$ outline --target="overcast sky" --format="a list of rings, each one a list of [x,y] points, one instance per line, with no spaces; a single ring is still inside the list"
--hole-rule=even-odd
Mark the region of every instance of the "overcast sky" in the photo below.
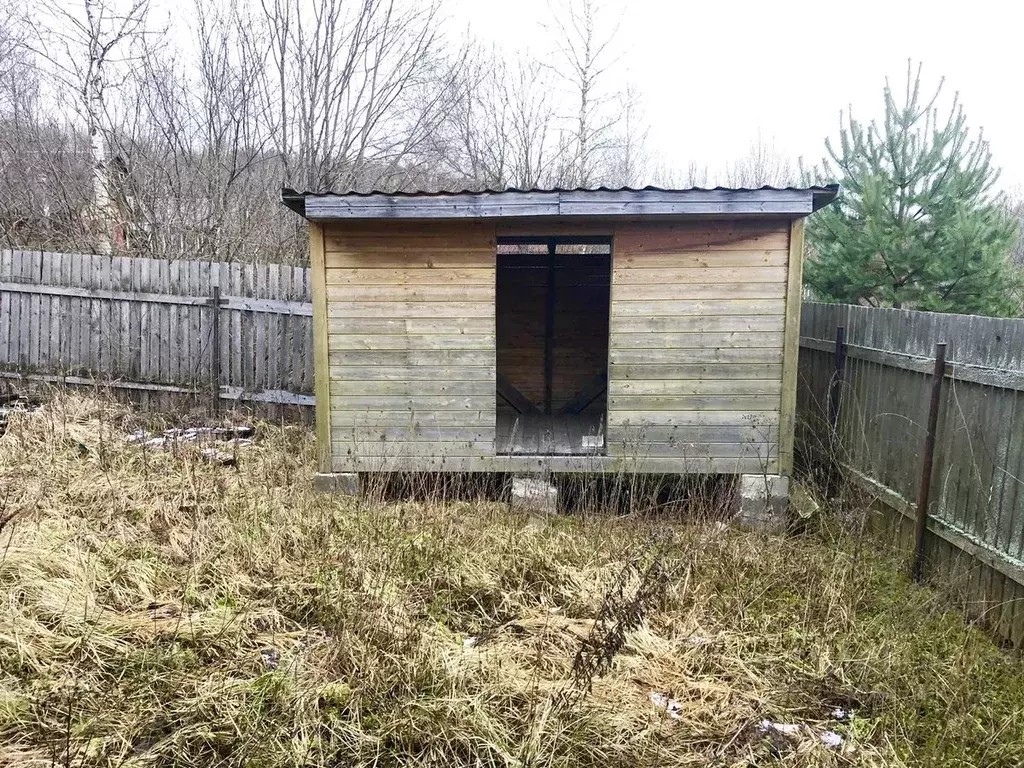
[[[949,95],[958,90],[971,128],[983,127],[1006,188],[1024,185],[1024,52],[1024,5],[1018,0],[947,1],[867,0],[845,3],[780,0],[776,2],[668,0],[604,0],[610,25],[617,23],[618,77],[637,83],[643,95],[651,145],[669,164],[684,168],[692,162],[715,170],[745,154],[758,137],[787,156],[817,163],[824,153],[824,136],[837,134],[840,111],[852,106],[856,116],[867,120],[882,114],[882,90],[887,74],[896,86],[904,82],[908,56],[924,64],[924,83],[933,88],[944,75]],[[511,51],[525,45],[541,55],[553,47],[542,24],[550,19],[549,0],[446,0],[445,9],[453,32],[468,29],[482,41],[497,43]]]

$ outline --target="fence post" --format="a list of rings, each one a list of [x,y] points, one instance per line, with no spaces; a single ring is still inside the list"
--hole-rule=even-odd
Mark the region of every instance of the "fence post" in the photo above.
[[[221,299],[219,285],[212,288],[213,294],[210,300],[212,309],[211,350],[211,390],[212,412],[217,415],[220,411],[220,399],[221,357],[222,353],[220,339],[220,313]]]
[[[845,326],[837,326],[836,330],[834,364],[834,371],[832,376],[829,409],[829,424],[834,439],[837,430],[841,400],[841,392],[843,383],[846,357]]]
[[[841,403],[841,398],[847,352],[845,340],[845,326],[837,326],[836,331],[834,357],[834,370],[829,382],[829,404],[828,408],[829,430],[828,444],[830,468],[826,484],[826,494],[830,497],[835,496],[838,480],[841,475],[838,457],[839,444],[838,425]]]
[[[924,449],[918,500],[915,533],[915,551],[912,575],[915,582],[920,582],[923,574],[926,530],[936,434],[939,409],[945,371],[946,343],[938,343],[935,347],[935,362],[932,377],[932,385]]]

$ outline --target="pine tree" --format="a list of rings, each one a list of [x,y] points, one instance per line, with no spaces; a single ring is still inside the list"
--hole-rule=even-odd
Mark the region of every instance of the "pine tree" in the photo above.
[[[812,254],[805,267],[805,281],[817,298],[827,301],[985,315],[1012,315],[1021,313],[1013,292],[1019,277],[1009,257],[1016,235],[1016,226],[993,191],[999,172],[991,164],[991,153],[981,133],[972,140],[960,102],[955,98],[947,118],[941,123],[936,105],[943,82],[927,102],[920,95],[920,66],[915,76],[908,64],[906,98],[901,106],[886,81],[884,125],[863,124],[851,118],[848,126],[841,125],[838,152],[828,140],[823,175],[840,182],[844,190],[839,200],[809,219],[807,232]]]

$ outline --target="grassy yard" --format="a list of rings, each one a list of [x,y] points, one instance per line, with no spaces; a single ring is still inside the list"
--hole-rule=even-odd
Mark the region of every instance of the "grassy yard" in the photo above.
[[[159,452],[125,441],[139,418],[111,402],[59,397],[41,410],[13,417],[0,447],[0,549],[0,765],[231,765],[796,766],[1018,766],[1024,763],[1024,664],[1000,650],[929,590],[909,585],[899,562],[829,525],[791,537],[743,533],[676,506],[648,506],[634,493],[631,514],[580,514],[537,523],[496,502],[446,500],[370,502],[312,494],[313,450],[308,429],[260,425],[257,444],[239,449],[237,468],[205,462],[195,447]]]

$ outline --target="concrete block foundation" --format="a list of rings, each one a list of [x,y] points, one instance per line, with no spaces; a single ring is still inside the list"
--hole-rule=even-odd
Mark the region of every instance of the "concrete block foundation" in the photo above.
[[[789,496],[789,477],[780,475],[750,474],[738,475],[733,519],[740,527],[753,530],[781,530],[787,526],[787,511]]]
[[[361,490],[360,478],[358,473],[319,473],[314,476],[313,488],[318,492],[331,493],[353,496],[359,495]]]
[[[512,484],[511,505],[513,510],[545,515],[552,515],[556,513],[557,507],[557,490],[549,481],[531,477],[512,477]]]

